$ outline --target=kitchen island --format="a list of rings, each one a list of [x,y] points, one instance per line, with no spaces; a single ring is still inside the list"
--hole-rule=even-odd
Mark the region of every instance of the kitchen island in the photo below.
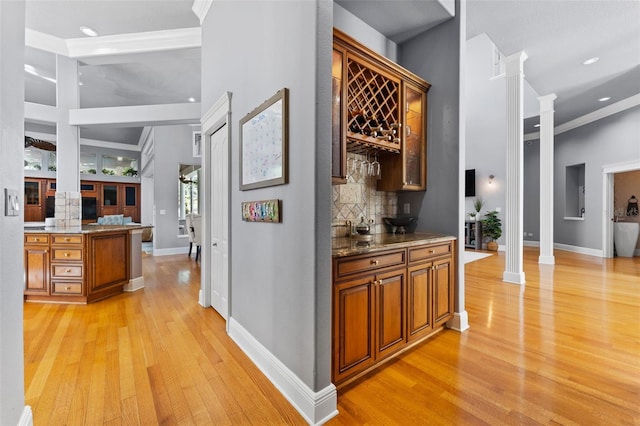
[[[24,301],[75,303],[85,304],[95,302],[125,291],[133,291],[144,287],[141,263],[142,254],[141,245],[142,233],[146,226],[136,225],[83,225],[82,227],[64,228],[37,226],[25,226],[24,237],[24,260],[25,274]]]
[[[454,312],[456,240],[453,236],[431,233],[373,235],[371,241],[359,241],[353,238],[334,238],[332,242],[333,268],[333,338],[332,381],[339,388],[353,381],[374,369],[384,362],[441,331]]]

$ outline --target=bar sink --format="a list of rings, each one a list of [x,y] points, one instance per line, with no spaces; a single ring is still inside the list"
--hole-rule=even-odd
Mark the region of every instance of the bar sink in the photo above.
[[[640,223],[636,222],[614,222],[614,242],[616,250],[618,256],[625,257],[633,257],[639,234],[640,234]]]

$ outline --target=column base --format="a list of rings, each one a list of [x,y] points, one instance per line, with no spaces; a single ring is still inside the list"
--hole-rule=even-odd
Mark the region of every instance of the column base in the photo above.
[[[511,272],[505,271],[503,274],[503,281],[509,283],[520,284],[520,285],[525,283],[525,276],[524,272]]]
[[[545,256],[541,255],[540,257],[539,255],[539,264],[555,265],[555,258],[553,255],[549,256]]]

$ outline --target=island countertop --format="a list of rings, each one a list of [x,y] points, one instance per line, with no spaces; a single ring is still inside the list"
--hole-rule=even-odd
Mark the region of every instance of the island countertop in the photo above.
[[[78,227],[51,227],[38,224],[29,225],[25,223],[24,230],[25,234],[41,233],[48,234],[46,233],[57,234],[85,234],[105,232],[140,229],[151,228],[151,225],[142,225],[138,224],[126,225],[97,225],[89,224]]]
[[[371,241],[360,241],[354,238],[346,237],[332,238],[332,255],[334,258],[348,256],[358,254],[370,253],[395,248],[415,246],[451,241],[456,239],[454,236],[435,233],[418,233],[396,234],[384,233],[386,234],[374,234]]]

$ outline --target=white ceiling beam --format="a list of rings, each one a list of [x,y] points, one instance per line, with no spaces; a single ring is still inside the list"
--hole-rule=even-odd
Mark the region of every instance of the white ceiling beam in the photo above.
[[[29,102],[24,102],[24,107],[25,121],[43,124],[56,124],[58,115],[58,111],[56,107],[47,105],[40,104]]]
[[[126,127],[184,124],[196,124],[200,122],[201,107],[200,103],[183,103],[179,104],[171,104],[136,106],[95,108],[86,108],[70,110],[69,115],[69,125],[85,126],[98,125],[103,126]]]

